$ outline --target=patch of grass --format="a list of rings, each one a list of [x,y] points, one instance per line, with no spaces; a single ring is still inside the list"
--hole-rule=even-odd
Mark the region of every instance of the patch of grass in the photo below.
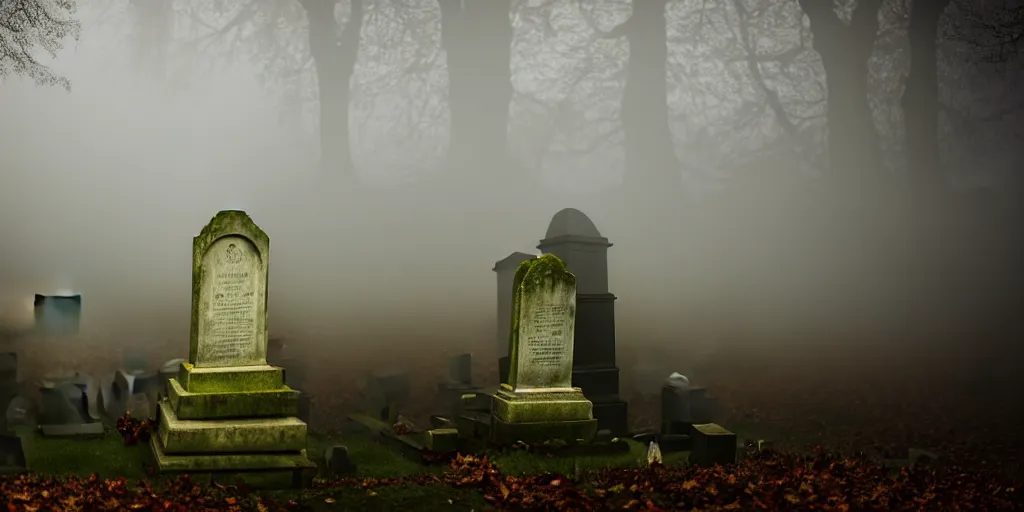
[[[131,480],[145,478],[143,463],[148,454],[148,443],[125,447],[123,439],[116,431],[109,431],[101,438],[46,438],[39,435],[22,437],[28,469],[34,473],[59,476],[74,475],[83,477],[95,473],[104,478],[124,477]]]
[[[308,441],[308,455],[320,467],[320,476],[326,476],[324,458],[325,450],[333,445],[343,445],[347,447],[350,459],[357,465],[355,477],[364,478],[393,478],[418,475],[435,472],[439,474],[444,468],[438,467],[429,467],[404,457],[397,449],[377,442],[368,435],[360,433],[355,433],[334,437],[311,435]]]
[[[288,490],[258,492],[258,495],[280,502],[296,500],[312,511],[369,510],[436,510],[465,511],[487,509],[487,504],[479,489],[459,489],[439,482],[435,484],[400,483],[367,489],[357,485],[307,489],[300,492]],[[48,476],[63,477],[73,475],[85,477],[95,472],[102,478],[126,477],[129,481],[148,480],[155,483],[162,478],[145,475],[144,463],[149,460],[148,443],[126,447],[117,431],[109,431],[101,438],[46,438],[39,435],[31,436],[25,446],[30,472]],[[323,456],[326,449],[334,444],[344,444],[357,467],[355,478],[391,479],[429,474],[440,474],[447,469],[443,466],[425,466],[406,458],[391,446],[380,443],[362,432],[329,436],[310,435],[308,454],[320,467],[320,477],[324,479],[326,471]],[[600,469],[646,465],[646,445],[628,440],[631,450],[625,454],[570,457],[547,456],[521,451],[511,451],[491,454],[491,458],[504,473],[519,476],[559,473],[571,478],[582,478],[581,485]],[[677,465],[685,462],[686,453],[665,454],[665,465]]]
[[[647,447],[641,443],[630,440],[625,440],[630,446],[629,452],[623,454],[570,457],[560,457],[535,455],[525,451],[511,451],[491,456],[495,464],[504,474],[522,476],[554,473],[572,476],[579,470],[586,471],[593,471],[611,468],[634,467],[647,466]],[[685,463],[688,452],[666,453],[663,459],[664,465],[679,465]]]

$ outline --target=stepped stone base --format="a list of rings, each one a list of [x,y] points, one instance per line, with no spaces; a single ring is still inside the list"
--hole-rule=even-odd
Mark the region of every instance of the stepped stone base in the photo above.
[[[212,393],[199,393],[186,391],[178,380],[171,378],[167,385],[167,394],[171,408],[179,419],[187,420],[194,419],[216,419],[244,417],[250,418],[286,416],[298,416],[300,411],[300,392],[284,386],[278,389],[254,391],[243,391]]]
[[[197,368],[188,363],[183,363],[176,378],[168,379],[165,397],[157,405],[158,428],[150,443],[154,467],[161,474],[187,474],[192,478],[225,484],[233,484],[241,480],[248,486],[256,488],[287,488],[308,486],[316,472],[316,465],[307,457],[307,424],[298,418],[300,393],[284,385],[282,368],[266,365],[220,368]]]
[[[241,390],[272,390],[284,388],[284,368],[267,365],[225,367],[204,368],[195,366],[187,362],[183,362],[179,368],[178,379],[183,389],[193,393],[210,393],[233,392]]]
[[[159,425],[157,431],[164,452],[169,454],[188,453],[236,453],[297,452],[306,449],[307,433],[307,425],[296,417],[229,419],[199,420],[184,420],[177,417],[167,401],[163,401],[158,406]]]
[[[593,404],[586,399],[579,388],[571,388],[539,392],[515,392],[504,387],[493,395],[491,426],[490,433],[492,441],[501,444],[515,443],[516,441],[531,442],[539,442],[556,439],[572,442],[580,441],[589,442],[596,436],[597,420],[593,418]]]
[[[200,483],[215,482],[224,485],[236,484],[240,480],[251,488],[270,489],[303,488],[309,486],[316,473],[316,465],[309,460],[305,450],[294,453],[255,453],[213,454],[167,454],[163,449],[162,442],[155,435],[150,442],[155,469],[161,474],[170,475],[188,474],[192,480]]]

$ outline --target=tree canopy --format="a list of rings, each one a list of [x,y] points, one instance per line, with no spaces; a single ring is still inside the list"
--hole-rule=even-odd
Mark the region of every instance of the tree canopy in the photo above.
[[[14,75],[28,76],[40,85],[58,85],[70,90],[71,84],[67,78],[54,73],[49,67],[39,61],[37,52],[42,51],[54,58],[68,38],[77,38],[80,31],[80,23],[73,17],[76,11],[76,2],[72,0],[0,0],[0,81]]]

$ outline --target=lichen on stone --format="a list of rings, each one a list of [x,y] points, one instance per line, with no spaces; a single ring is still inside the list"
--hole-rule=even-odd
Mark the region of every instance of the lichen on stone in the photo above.
[[[550,281],[552,286],[556,281],[565,284],[575,289],[577,277],[568,271],[563,261],[553,254],[544,254],[536,258],[523,261],[517,268],[513,281],[513,297],[510,326],[509,341],[509,383],[515,382],[518,374],[518,334],[520,329],[521,303],[523,295],[535,293],[545,281]],[[574,309],[571,314],[575,314]]]

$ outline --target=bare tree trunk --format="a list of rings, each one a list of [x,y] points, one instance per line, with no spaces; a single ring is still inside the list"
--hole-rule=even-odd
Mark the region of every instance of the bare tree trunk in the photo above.
[[[911,57],[910,67],[901,101],[904,110],[906,145],[909,172],[913,184],[924,189],[934,189],[943,181],[939,153],[938,124],[939,102],[937,58],[938,21],[951,0],[915,0],[911,5],[909,28],[909,41]]]
[[[345,27],[339,29],[334,10],[339,0],[299,0],[309,21],[309,41],[310,51],[316,67],[319,94],[321,170],[326,174],[346,180],[354,180],[354,167],[352,159],[349,125],[350,99],[350,82],[358,54],[360,36],[363,20],[363,0],[352,0],[349,20]]]
[[[170,44],[174,25],[174,14],[172,2],[157,0],[130,0],[129,7],[134,17],[136,33],[136,43],[131,50],[136,72],[145,77],[159,81],[165,78],[167,63],[166,59],[168,46]]]
[[[820,56],[826,74],[829,165],[834,176],[847,183],[860,183],[880,172],[881,161],[879,144],[868,99],[868,66],[879,27],[878,12],[882,0],[860,0],[849,24],[843,23],[835,12],[831,1],[817,0],[799,0],[799,4],[809,19],[814,48]]]
[[[797,136],[798,128],[786,112],[778,93],[768,86],[761,71],[756,49],[751,38],[749,24],[750,13],[744,4],[743,0],[732,0],[733,7],[737,14],[737,27],[741,43],[745,51],[747,69],[754,86],[764,94],[767,104],[772,111],[778,125],[788,137],[793,137]]]
[[[629,43],[629,58],[621,108],[621,115],[624,137],[626,174],[624,186],[629,190],[677,194],[681,180],[668,115],[667,90],[667,55],[666,0],[635,0],[633,4],[633,12],[627,21],[612,31],[609,35],[624,35]]]
[[[441,23],[442,45],[446,52],[449,77],[450,141],[448,160],[451,171],[463,177],[479,179],[488,174],[506,171],[509,163],[507,143],[508,113],[513,90],[511,82],[511,48],[513,32],[510,17],[510,0],[437,0],[442,14]]]

